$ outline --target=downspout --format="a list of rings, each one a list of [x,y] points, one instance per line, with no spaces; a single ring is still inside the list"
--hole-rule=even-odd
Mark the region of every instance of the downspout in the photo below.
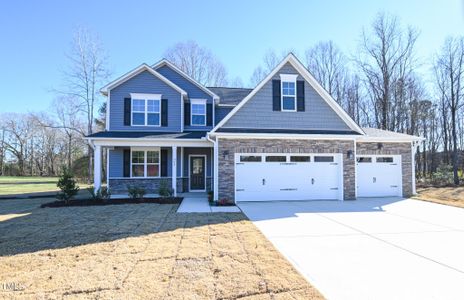
[[[214,151],[212,152],[214,153],[213,158],[213,184],[214,182],[213,189],[213,199],[214,201],[218,201],[218,141],[211,138],[208,133],[206,136],[206,139],[211,142],[212,142],[214,146],[213,147]]]

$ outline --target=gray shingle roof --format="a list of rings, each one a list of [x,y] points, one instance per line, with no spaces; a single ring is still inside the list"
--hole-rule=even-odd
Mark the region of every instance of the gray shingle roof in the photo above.
[[[220,104],[232,105],[236,105],[248,95],[253,89],[249,88],[240,88],[220,87],[207,87],[207,88],[220,97]]]
[[[384,138],[393,139],[397,138],[402,139],[416,139],[418,140],[423,138],[407,134],[390,131],[375,128],[371,128],[365,127],[366,128],[362,128],[362,129],[366,134],[368,137],[377,138]]]
[[[222,127],[217,130],[217,132],[234,133],[264,133],[287,134],[323,134],[346,135],[360,135],[358,132],[349,130],[344,131],[340,130],[306,130],[302,129],[298,130],[292,129],[275,129],[251,128],[247,129],[243,128],[222,128]]]
[[[153,132],[147,131],[143,132],[119,131],[102,131],[86,136],[92,138],[142,138],[147,139],[145,138],[156,139],[198,139],[202,138],[206,136],[206,131],[186,131],[181,133],[177,132],[173,133],[167,132]]]

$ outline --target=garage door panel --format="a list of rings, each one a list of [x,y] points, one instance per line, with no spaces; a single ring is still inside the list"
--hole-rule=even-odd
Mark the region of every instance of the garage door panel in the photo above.
[[[235,173],[236,189],[235,197],[237,201],[261,201],[284,200],[310,200],[339,199],[341,180],[340,181],[341,168],[339,155],[333,155],[333,162],[314,162],[313,160],[301,162],[291,162],[288,154],[286,162],[267,162],[263,153],[263,158],[261,162],[255,163],[250,162],[242,163],[236,163]]]
[[[357,197],[378,197],[401,196],[401,183],[402,179],[401,172],[401,156],[396,155],[385,156],[358,156],[357,163]],[[370,158],[368,159],[360,160],[360,158]]]

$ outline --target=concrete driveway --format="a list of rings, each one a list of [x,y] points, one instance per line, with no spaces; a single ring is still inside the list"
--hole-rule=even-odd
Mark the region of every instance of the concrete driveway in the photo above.
[[[329,299],[464,299],[464,209],[409,199],[388,199],[382,198],[340,202],[333,201],[291,202],[254,202],[240,203],[239,207],[290,262],[317,288]]]

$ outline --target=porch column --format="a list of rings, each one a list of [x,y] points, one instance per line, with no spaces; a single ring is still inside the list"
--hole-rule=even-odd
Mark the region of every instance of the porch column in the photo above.
[[[94,187],[95,191],[96,191],[101,188],[101,178],[102,164],[101,160],[102,156],[101,147],[100,145],[95,145],[94,150]]]
[[[177,146],[172,146],[172,187],[174,194],[174,196],[177,196]]]

